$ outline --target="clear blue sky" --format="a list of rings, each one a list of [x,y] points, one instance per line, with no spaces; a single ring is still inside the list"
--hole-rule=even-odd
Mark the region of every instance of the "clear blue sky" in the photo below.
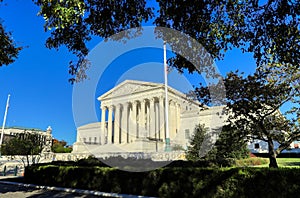
[[[53,136],[60,140],[64,140],[71,144],[75,141],[76,135],[76,127],[73,120],[72,105],[72,85],[67,81],[70,77],[68,73],[68,62],[75,58],[62,46],[58,51],[45,48],[45,42],[49,34],[44,32],[43,25],[43,18],[37,16],[38,8],[30,1],[12,0],[10,1],[4,0],[0,7],[0,17],[4,22],[5,29],[12,32],[15,42],[19,45],[25,47],[21,52],[17,60],[12,65],[0,67],[0,123],[2,124],[7,95],[11,93],[11,100],[6,125],[8,127],[17,126],[21,127],[46,129],[50,125],[53,129]],[[153,49],[129,53],[114,62],[105,75],[99,82],[96,93],[99,95],[112,88],[119,79],[136,79],[143,80],[139,76],[135,76],[133,71],[149,68],[150,62],[153,62],[154,67],[158,70],[160,65],[157,63],[163,60],[161,51],[153,51]],[[254,71],[255,63],[250,54],[243,54],[236,49],[227,53],[224,60],[217,62],[217,66],[223,74],[231,70],[239,69],[246,72]],[[97,45],[100,40],[98,39],[93,41],[88,45],[91,49]],[[196,76],[189,76],[189,80],[193,81]],[[132,70],[128,70],[131,66]]]

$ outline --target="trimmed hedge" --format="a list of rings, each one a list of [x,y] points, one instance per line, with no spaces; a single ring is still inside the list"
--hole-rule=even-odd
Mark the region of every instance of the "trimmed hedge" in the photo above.
[[[111,192],[149,196],[170,197],[297,197],[300,193],[300,169],[281,168],[277,169],[261,168],[220,168],[214,169],[210,168],[188,167],[167,167],[147,172],[128,172],[106,167],[72,166],[42,165],[36,165],[26,168],[25,175],[25,182],[43,185],[67,187],[85,189],[89,189],[106,192]]]
[[[151,170],[156,169],[160,167],[216,167],[230,167],[236,165],[236,160],[229,158],[227,159],[209,160],[200,159],[196,161],[186,161],[180,160],[169,162],[171,161],[153,161],[150,159],[143,159],[127,158],[125,159],[121,157],[112,157],[105,159],[100,160],[96,158],[90,157],[86,159],[82,159],[75,162],[73,161],[55,161],[48,163],[44,163],[44,165],[70,166],[87,166],[110,167],[117,167],[118,169],[137,172],[143,172],[146,170]]]

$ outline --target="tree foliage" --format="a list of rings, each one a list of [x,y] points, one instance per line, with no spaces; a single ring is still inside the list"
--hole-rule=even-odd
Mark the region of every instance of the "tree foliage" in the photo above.
[[[249,157],[249,150],[247,147],[246,140],[242,134],[241,135],[240,131],[230,125],[225,125],[227,126],[223,126],[222,131],[219,136],[217,142],[216,140],[215,148],[216,158],[227,159],[225,158],[243,159]]]
[[[44,28],[51,31],[51,35],[47,40],[45,45],[49,48],[53,48],[58,49],[61,45],[65,45],[71,52],[78,56],[78,61],[70,61],[69,68],[69,74],[85,78],[84,71],[88,66],[88,62],[85,58],[88,52],[86,44],[94,36],[105,38],[124,30],[141,26],[142,22],[148,21],[153,15],[152,9],[146,6],[146,1],[142,0],[101,1],[87,0],[68,0],[64,1],[54,0],[33,0],[41,8],[39,13],[45,20]],[[69,80],[74,83],[75,77]]]
[[[73,149],[65,146],[67,146],[67,142],[63,140],[60,141],[55,139],[53,140],[52,149],[51,147],[52,152],[57,153],[70,153],[72,150]]]
[[[201,146],[205,138],[205,135],[206,131],[204,127],[204,125],[197,125],[194,130],[194,133],[192,137],[191,138],[190,143],[190,147],[189,145],[186,154],[186,159],[194,161],[201,158],[200,152]]]
[[[299,30],[300,26],[300,2],[291,0],[269,0],[263,3],[257,0],[222,0],[212,1],[202,0],[197,2],[180,0],[176,1],[166,0],[156,0],[158,6],[154,6],[155,4],[148,3],[144,0],[97,1],[91,0],[68,0],[64,1],[54,0],[32,0],[41,8],[39,14],[45,18],[45,30],[49,30],[51,34],[46,43],[47,47],[58,49],[61,45],[65,45],[69,50],[78,56],[78,62],[70,62],[70,73],[75,76],[78,71],[81,75],[87,64],[84,56],[89,52],[86,43],[94,36],[106,38],[123,30],[130,28],[140,27],[142,23],[151,19],[156,26],[168,27],[184,33],[194,38],[205,47],[211,55],[213,59],[221,59],[226,51],[234,47],[240,48],[245,52],[252,52],[258,66],[262,67],[269,63],[278,62],[291,65],[298,65],[300,61],[300,34]],[[183,57],[178,55],[168,60],[170,65],[180,70],[187,68],[191,72],[195,70],[195,67]],[[172,40],[170,44],[172,47],[176,47],[176,41]],[[192,50],[192,46],[186,46]],[[75,81],[74,77],[71,81]]]
[[[18,56],[19,52],[22,48],[17,46],[16,45],[12,37],[11,33],[6,30],[5,30],[4,26],[3,21],[2,22],[0,17],[0,66],[12,64]],[[0,0],[0,5],[1,3],[4,0]]]
[[[259,68],[269,64],[280,63],[282,68],[299,67],[300,57],[300,16],[300,2],[291,0],[269,0],[265,1],[251,0],[222,0],[212,1],[202,0],[197,2],[180,0],[176,1],[166,0],[156,0],[156,3],[150,3],[145,0],[98,1],[92,0],[31,0],[41,8],[38,14],[45,19],[44,30],[52,33],[46,42],[46,47],[57,49],[61,46],[65,46],[79,58],[69,62],[69,72],[72,76],[70,80],[72,82],[86,78],[85,72],[90,63],[85,58],[89,50],[86,44],[94,37],[106,38],[127,29],[140,27],[146,22],[151,20],[155,26],[168,27],[177,30],[190,36],[203,45],[213,59],[222,59],[226,51],[235,47],[239,48],[244,52],[252,52]],[[1,22],[0,26],[1,46],[0,65],[6,65],[13,62],[21,48],[16,46],[9,33],[5,31]],[[186,67],[190,72],[196,71],[194,65],[181,56],[177,55],[168,60],[169,64],[182,72]],[[181,42],[188,51],[193,52],[193,47],[186,42]],[[178,47],[176,39],[170,40],[166,39],[173,48]],[[199,57],[200,53],[191,53],[190,57]],[[199,72],[208,72],[210,68],[204,69]],[[133,34],[126,37],[136,36],[139,34]],[[160,35],[165,38],[169,35]]]
[[[194,133],[192,137],[186,153],[186,159],[194,161],[201,159],[212,160],[222,160],[230,158],[239,159],[245,158],[249,156],[249,151],[246,144],[244,136],[241,135],[238,130],[234,129],[229,125],[224,126],[221,133],[214,146],[212,150],[207,153],[209,154],[202,156],[200,152],[204,140],[205,142],[205,135],[207,132],[204,125],[197,125],[195,128]]]
[[[299,90],[295,89],[288,81],[278,81],[271,78],[273,71],[267,70],[263,72],[258,70],[256,73],[245,77],[237,72],[231,72],[227,74],[224,84],[225,85],[226,95],[225,102],[227,103],[228,119],[230,125],[239,130],[242,136],[252,139],[259,139],[268,143],[269,147],[270,167],[277,167],[276,156],[285,149],[288,148],[291,143],[300,138],[299,119],[299,113],[295,113],[294,111],[288,111],[283,114],[280,112],[280,108],[287,103],[295,100],[295,98],[299,98]],[[211,99],[208,91],[208,87],[202,85],[195,90],[199,99],[205,104],[209,104]],[[281,145],[275,149],[273,141],[276,141]],[[221,85],[211,85],[216,87]],[[285,116],[290,113],[293,115]],[[299,106],[299,102],[295,104]],[[290,117],[297,117],[294,119]]]

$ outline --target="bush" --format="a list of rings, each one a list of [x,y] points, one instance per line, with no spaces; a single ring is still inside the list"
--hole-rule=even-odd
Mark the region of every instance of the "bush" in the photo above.
[[[87,167],[43,165],[37,165],[26,168],[25,175],[26,182],[44,185],[68,187],[94,190],[106,192],[110,192],[148,196],[169,197],[265,197],[298,197],[300,190],[300,169],[278,168],[280,169],[258,168],[210,168],[188,167],[177,167],[173,163],[173,167],[167,167],[147,172],[128,172],[106,167]],[[177,162],[184,166],[185,162]]]

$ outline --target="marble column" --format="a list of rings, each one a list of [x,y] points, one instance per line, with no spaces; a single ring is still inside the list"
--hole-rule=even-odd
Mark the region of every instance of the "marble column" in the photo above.
[[[181,112],[180,108],[180,104],[176,103],[176,119],[177,117],[176,121],[176,125],[177,133],[179,132],[180,126],[180,114],[181,114],[180,110]]]
[[[156,121],[155,116],[155,98],[152,98],[150,101],[150,109],[149,107],[150,113],[150,118],[149,137],[151,138],[155,138],[156,129],[155,126],[155,119]]]
[[[128,132],[129,134],[128,127],[128,103],[123,103],[125,104],[121,104],[123,105],[122,112],[122,119],[121,124],[122,132],[121,139],[122,143],[126,142],[127,144],[129,141]]]
[[[117,106],[116,104],[115,112],[114,127],[114,144],[119,144],[120,142],[120,138],[121,122],[121,106],[119,103]]]
[[[173,103],[172,99],[169,103],[169,109],[168,107],[169,112],[168,110],[169,116],[168,115],[169,120],[169,131],[170,139],[173,138],[173,121],[174,117],[173,110]]]
[[[164,103],[164,99],[165,98],[161,97],[159,99],[159,130],[158,137],[159,139],[163,139],[164,141],[165,137],[165,116]]]
[[[148,103],[149,102],[145,102],[145,111],[146,109],[145,116],[145,130],[147,134],[148,137],[149,135],[150,130],[149,132],[150,119],[150,109],[149,111],[150,107],[150,102]]]
[[[112,123],[113,107],[114,106],[110,106],[108,110],[108,126],[107,139],[107,143],[110,144],[112,143],[112,128],[113,130],[112,126],[113,128]]]
[[[129,130],[130,134],[129,134],[130,136],[130,141],[134,141],[138,136],[137,132],[138,134],[137,125],[137,103],[138,105],[137,101],[133,101],[135,102],[132,102],[132,107],[131,111],[132,110],[130,118],[130,124],[129,122],[130,128],[130,132]]]
[[[105,144],[106,144],[105,138],[106,136],[106,131],[105,129],[106,123],[105,119],[106,115],[106,108],[107,110],[106,106],[102,106],[101,109],[101,135],[100,144],[104,145]]]
[[[139,120],[139,137],[143,138],[147,137],[145,135],[145,100],[142,100],[141,102],[141,106]]]

